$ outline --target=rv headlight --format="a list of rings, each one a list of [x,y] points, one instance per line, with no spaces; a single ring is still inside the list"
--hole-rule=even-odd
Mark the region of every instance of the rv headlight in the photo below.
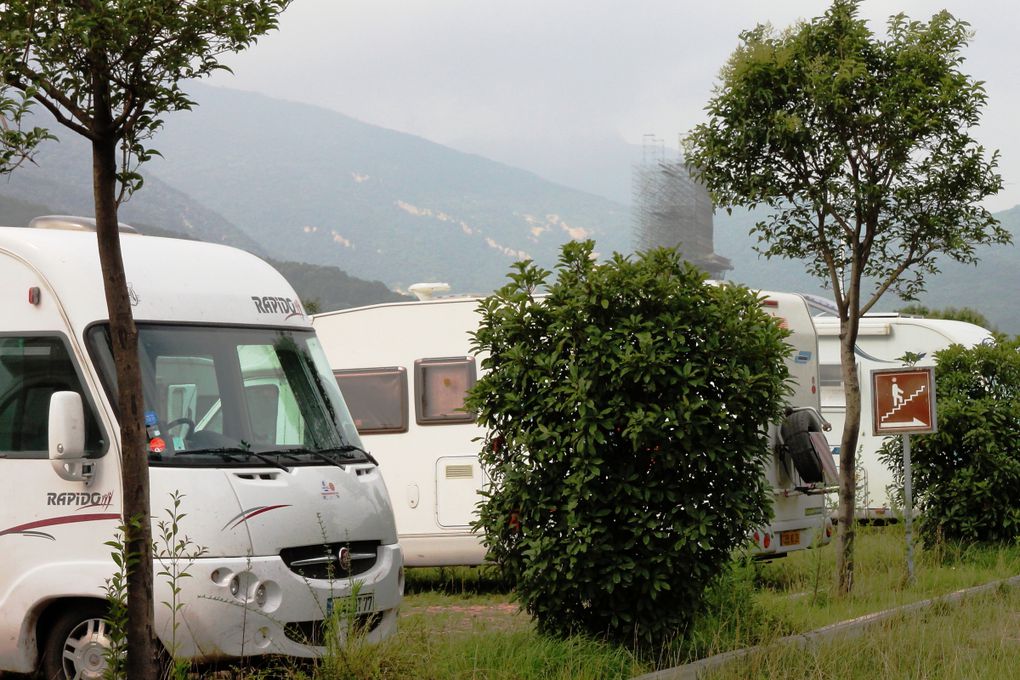
[[[237,597],[240,591],[240,579],[236,576],[230,580],[229,585],[229,590],[232,596]]]
[[[254,596],[255,602],[260,608],[266,604],[267,596],[266,586],[264,584],[260,583],[255,590]]]

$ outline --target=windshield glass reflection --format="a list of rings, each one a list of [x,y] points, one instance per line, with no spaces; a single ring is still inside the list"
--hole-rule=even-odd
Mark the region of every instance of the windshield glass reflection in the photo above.
[[[367,460],[355,427],[313,331],[139,324],[139,346],[150,462],[155,465],[268,465],[280,467]],[[92,329],[88,340],[112,395],[116,394],[116,376],[106,324]]]

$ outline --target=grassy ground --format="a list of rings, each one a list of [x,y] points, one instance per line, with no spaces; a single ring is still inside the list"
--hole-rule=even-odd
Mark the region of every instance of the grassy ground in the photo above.
[[[712,605],[684,642],[671,650],[675,664],[742,647],[764,645],[769,649],[710,677],[727,678],[975,678],[1020,677],[1020,667],[1011,671],[1020,654],[1020,592],[1009,588],[954,605],[937,605],[919,615],[892,619],[853,639],[836,639],[815,649],[768,646],[777,638],[954,592],[968,587],[1020,574],[1020,549],[965,549],[949,546],[917,551],[916,582],[907,584],[902,526],[878,529],[863,529],[858,537],[854,593],[845,597],[835,597],[831,586],[835,568],[833,547],[795,554],[783,561],[745,567],[712,593]]]
[[[879,678],[909,678],[913,680],[954,680],[1020,678],[1020,593],[1015,589],[1004,590],[953,605],[936,606],[911,619],[890,621],[852,639],[837,639],[813,648],[773,647],[731,664],[707,676],[713,680],[760,678],[815,678],[829,680],[859,680]]]
[[[506,584],[492,571],[473,569],[410,570],[397,635],[377,647],[357,646],[337,652],[312,669],[285,668],[252,677],[378,680],[417,678],[428,680],[620,680],[732,649],[762,644],[766,649],[717,672],[712,678],[828,678],[872,680],[880,678],[942,679],[1020,677],[1020,591],[1006,589],[953,605],[939,605],[909,619],[893,619],[853,639],[832,641],[812,649],[769,646],[778,638],[1020,573],[1020,549],[963,550],[948,546],[917,552],[917,581],[906,584],[902,528],[863,529],[858,537],[855,589],[849,597],[836,597],[831,590],[835,568],[833,547],[801,552],[774,562],[741,564],[709,593],[707,607],[691,630],[661,652],[637,658],[626,650],[584,639],[550,640],[537,635],[532,621],[513,604]]]
[[[796,631],[809,630],[842,620],[920,600],[998,579],[1020,574],[1020,549],[962,548],[950,545],[927,550],[915,545],[916,581],[910,584],[906,583],[905,540],[902,526],[860,529],[857,544],[854,589],[850,597],[834,597],[831,588],[835,567],[835,545],[819,551],[804,551],[788,558],[787,564],[765,564],[760,572],[758,601],[765,608],[786,621]]]

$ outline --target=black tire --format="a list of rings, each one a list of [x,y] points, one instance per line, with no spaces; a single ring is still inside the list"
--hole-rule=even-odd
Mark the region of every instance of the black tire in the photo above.
[[[40,670],[44,680],[98,680],[102,678],[107,667],[106,655],[111,643],[108,633],[109,624],[105,619],[106,607],[100,602],[74,603],[57,616],[48,631],[41,631],[45,638],[41,653]]]
[[[824,478],[822,464],[811,442],[810,432],[822,432],[822,423],[820,419],[813,411],[802,410],[791,413],[783,422],[780,432],[784,443],[794,465],[802,480],[807,483],[819,483],[824,482]]]

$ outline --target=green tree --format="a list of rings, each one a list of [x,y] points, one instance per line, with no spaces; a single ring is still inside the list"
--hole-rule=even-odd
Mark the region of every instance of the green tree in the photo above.
[[[890,289],[909,301],[923,290],[925,276],[937,273],[936,256],[941,253],[961,262],[974,262],[979,244],[1010,242],[1010,234],[977,202],[1001,189],[996,152],[990,155],[969,136],[987,99],[982,85],[962,72],[962,52],[970,36],[969,25],[942,11],[926,22],[910,21],[902,14],[890,17],[886,38],[875,36],[859,16],[857,0],[836,0],[823,16],[778,33],[762,25],[741,34],[741,42],[721,72],[721,82],[707,106],[708,121],[696,127],[685,140],[687,159],[721,206],[769,207],[769,215],[755,225],[764,255],[800,259],[832,289],[841,322],[840,343],[847,412],[840,450],[839,533],[837,567],[840,592],[850,592],[853,582],[855,458],[861,410],[860,389],[854,354],[860,318]]]
[[[938,430],[934,434],[913,436],[911,440],[912,480],[921,514],[920,535],[929,546],[943,539],[973,543],[990,542],[1011,543],[1020,538],[1020,376],[1020,339],[966,348],[957,344],[937,353],[936,385]],[[902,489],[902,440],[898,437],[887,439],[880,454],[881,459],[892,471]]]
[[[899,314],[919,316],[928,318],[961,321],[980,326],[993,332],[998,332],[995,328],[982,313],[969,307],[956,308],[950,307],[939,309],[930,308],[920,304],[910,304],[898,309]]]
[[[487,372],[472,389],[467,403],[488,431],[480,457],[490,481],[477,521],[491,555],[516,583],[516,596],[537,620],[540,631],[561,635],[582,632],[630,644],[659,642],[689,622],[707,585],[726,567],[733,549],[770,518],[771,494],[762,469],[769,452],[766,424],[780,417],[788,379],[786,333],[761,307],[760,300],[746,288],[707,285],[704,276],[672,250],[653,250],[632,260],[616,255],[604,265],[592,261],[592,242],[566,244],[547,296],[535,297],[551,273],[526,262],[518,264],[508,284],[480,303],[482,319],[473,343]]]
[[[191,108],[193,103],[181,89],[181,81],[206,75],[221,67],[219,56],[245,48],[276,25],[276,18],[290,0],[78,0],[74,2],[41,2],[37,0],[0,0],[0,172],[8,172],[30,157],[39,143],[52,136],[44,127],[28,127],[27,109],[34,104],[48,111],[61,126],[89,140],[92,148],[93,186],[98,247],[103,273],[117,370],[124,499],[127,552],[134,557],[128,569],[128,644],[126,672],[132,680],[156,677],[156,647],[152,618],[152,551],[146,446],[136,334],[121,255],[118,228],[118,205],[143,183],[137,167],[157,152],[146,145],[161,126],[163,113]]]

